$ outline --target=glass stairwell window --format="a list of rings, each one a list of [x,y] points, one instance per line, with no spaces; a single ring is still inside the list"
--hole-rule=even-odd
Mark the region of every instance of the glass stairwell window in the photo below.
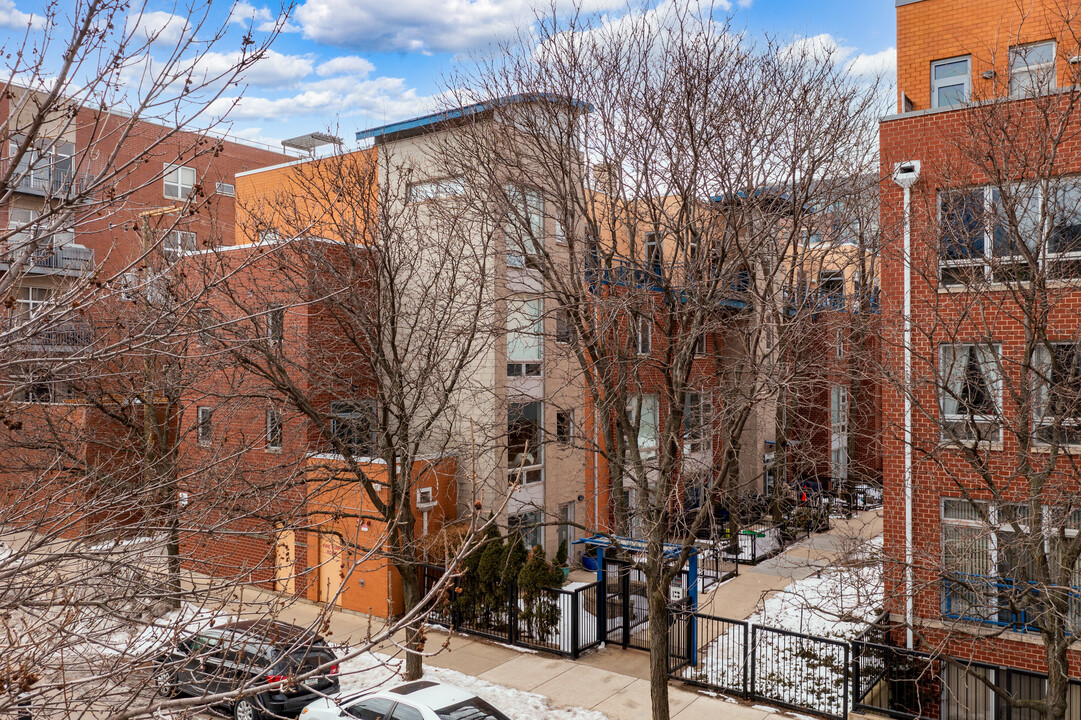
[[[538,298],[512,298],[507,301],[507,377],[540,377],[543,373],[543,307],[542,300]]]
[[[539,401],[509,403],[507,419],[508,431],[508,479],[510,484],[529,484],[543,481],[543,404]]]
[[[506,244],[507,266],[512,267],[523,268],[527,266],[532,256],[536,255],[543,243],[544,225],[544,200],[537,189],[509,185],[506,190],[509,207],[506,229]]]

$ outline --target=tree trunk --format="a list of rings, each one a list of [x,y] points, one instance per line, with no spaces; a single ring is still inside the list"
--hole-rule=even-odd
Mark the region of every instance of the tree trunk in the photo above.
[[[406,660],[403,680],[410,681],[421,679],[423,673],[423,658],[421,654],[424,648],[424,638],[422,618],[418,617],[409,623],[406,627]],[[401,579],[404,605],[406,612],[414,608],[420,600],[420,592],[418,570],[414,565],[399,565],[398,569]]]
[[[659,567],[657,572],[647,572],[647,580],[650,669],[650,680],[652,715],[652,720],[668,720],[670,716],[667,667],[668,663],[668,635],[667,602],[666,594],[658,576],[662,571]]]

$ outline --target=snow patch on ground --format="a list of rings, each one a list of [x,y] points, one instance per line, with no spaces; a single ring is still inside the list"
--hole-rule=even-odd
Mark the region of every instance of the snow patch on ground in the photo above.
[[[875,619],[883,602],[881,537],[867,543],[851,561],[824,568],[818,575],[795,581],[765,602],[760,610],[747,620],[756,627],[745,636],[754,643],[755,692],[760,696],[826,713],[840,714],[843,708],[845,643],[858,635]],[[720,634],[701,651],[697,666],[684,669],[685,677],[702,681],[723,689],[740,690],[745,676],[744,663],[750,659],[743,627],[737,625]],[[827,640],[803,638],[789,633],[797,633]]]
[[[582,708],[554,708],[545,696],[499,685],[452,670],[425,665],[424,678],[456,686],[471,692],[484,699],[516,720],[609,720],[603,713]],[[340,680],[343,693],[354,693],[361,690],[387,688],[402,682],[401,677],[403,660],[376,653],[364,653],[356,658],[342,662]]]

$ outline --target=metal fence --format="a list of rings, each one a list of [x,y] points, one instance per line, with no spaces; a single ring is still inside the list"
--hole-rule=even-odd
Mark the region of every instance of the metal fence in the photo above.
[[[468,598],[457,592],[457,582],[455,578],[442,601],[438,602],[429,615],[429,621],[463,632],[511,644],[576,658],[583,652],[600,644],[603,640],[600,630],[603,620],[604,604],[601,600],[601,582],[594,582],[567,588],[542,588],[535,592],[524,591],[512,582],[506,584],[506,596],[496,603],[480,598]],[[423,594],[429,592],[445,571],[441,567],[424,565],[418,569]]]
[[[670,624],[669,678],[717,691],[729,693],[840,719],[847,716],[849,704],[849,673],[850,651],[848,643],[754,624],[743,621],[684,611],[671,611],[674,619]]]

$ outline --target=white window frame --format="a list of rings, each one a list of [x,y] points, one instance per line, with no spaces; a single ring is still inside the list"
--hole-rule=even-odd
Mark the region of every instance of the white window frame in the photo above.
[[[662,276],[664,261],[664,250],[663,233],[657,232],[647,232],[644,236],[645,264],[648,276],[658,282]]]
[[[1021,221],[1030,228],[1031,237],[1022,238],[1030,249],[1039,250],[1038,259],[1040,270],[1046,269],[1049,263],[1060,261],[1081,260],[1081,242],[1076,250],[1052,251],[1051,238],[1060,221],[1073,216],[1077,225],[1081,225],[1081,175],[1066,175],[1050,179],[1048,183],[1054,198],[1045,204],[1041,185],[1034,183],[1021,183],[1012,188],[1019,213],[1026,214],[1025,206],[1035,209],[1026,219],[1022,216]],[[994,186],[974,186],[962,188],[945,188],[939,191],[937,200],[939,243],[942,239],[944,218],[943,207],[945,195],[982,192],[982,230],[983,252],[969,258],[949,259],[939,253],[940,285],[944,287],[957,287],[959,283],[947,282],[943,269],[978,268],[985,281],[995,281],[993,269],[1008,269],[1010,261],[1023,262],[1022,256],[1007,249],[996,248],[995,233],[999,212],[998,207],[1002,203],[1000,191]],[[1045,221],[1040,213],[1047,208],[1058,216]],[[1042,227],[1048,235],[1045,241],[1037,235]]]
[[[506,255],[508,267],[523,268],[527,267],[530,258],[538,254],[543,246],[545,213],[544,199],[535,187],[509,185],[506,190],[509,204],[506,234]]]
[[[972,95],[972,62],[970,54],[933,61],[931,65],[931,108],[950,107],[957,107],[970,102]],[[952,87],[960,84],[964,86],[964,100],[960,103],[945,105],[939,105],[939,90],[948,87]],[[968,70],[964,75],[940,79],[936,79],[936,69],[941,67],[962,61],[966,61]]]
[[[556,417],[556,442],[562,445],[572,445],[576,436],[575,429],[574,409],[568,410],[558,410]],[[562,428],[566,429],[565,433],[561,432]]]
[[[1054,39],[1009,47],[1009,92],[1012,97],[1028,97],[1049,93],[1057,87],[1057,45]],[[1026,56],[1029,51],[1050,46],[1050,61],[1029,63]],[[1025,87],[1021,87],[1020,82],[1021,78],[1030,81]],[[1037,82],[1030,82],[1035,77]]]
[[[421,487],[417,489],[417,506],[422,509],[426,507],[430,507],[437,504],[434,498],[434,491],[432,487]]]
[[[831,447],[831,476],[840,483],[844,483],[848,477],[850,459],[848,453],[849,431],[849,388],[841,384],[833,384],[830,390],[830,425]]]
[[[628,417],[633,425],[637,425],[637,443],[640,450],[647,451],[655,451],[659,445],[659,395],[654,393],[630,396],[627,402],[627,411]],[[652,433],[643,433],[644,429],[649,429],[648,425],[638,421],[637,416],[639,401],[644,414],[647,409],[652,417]]]
[[[166,233],[162,240],[161,246],[163,254],[168,261],[176,261],[183,253],[195,251],[198,247],[198,242],[197,235],[194,231],[176,230],[171,230]]]
[[[838,359],[843,359],[845,352],[845,337],[843,328],[839,327],[835,329],[835,340],[834,338],[835,356]]]
[[[43,311],[48,308],[52,301],[53,295],[53,288],[24,285],[17,288],[15,304],[15,317],[27,319],[38,316]]]
[[[712,398],[709,392],[688,392],[685,397],[684,424],[684,452],[689,453],[709,452],[712,448]]]
[[[457,176],[411,183],[407,186],[406,195],[406,202],[411,204],[442,200],[455,197],[465,196],[466,188],[464,178]]]
[[[197,174],[195,168],[188,166],[172,164],[165,164],[163,178],[163,194],[165,198],[180,200],[187,200],[193,191],[197,180]]]
[[[941,343],[938,347],[937,356],[938,366],[936,375],[940,429],[940,436],[943,442],[964,444],[977,441],[975,434],[967,435],[952,434],[947,428],[962,424],[968,424],[969,418],[967,414],[946,414],[945,403],[953,400],[947,389],[949,377],[943,374],[951,369],[944,360],[945,348],[954,348],[954,362],[956,367],[958,355],[956,349],[961,349],[966,355],[969,348],[975,348],[978,355],[977,360],[982,361],[979,355],[989,349],[993,354],[992,361],[985,368],[985,380],[988,384],[996,411],[994,415],[979,415],[973,417],[973,422],[978,425],[994,425],[995,433],[990,435],[986,433],[978,442],[1000,443],[1002,439],[1003,425],[1001,418],[1003,403],[1003,382],[1001,376],[1001,357],[1002,348],[1001,343],[960,343]],[[992,374],[987,376],[988,368]]]
[[[1056,417],[1041,411],[1046,409],[1050,399],[1050,386],[1046,383],[1051,367],[1051,359],[1047,347],[1038,345],[1033,358],[1033,412],[1032,425],[1034,442],[1037,446],[1048,447],[1052,446],[1053,442],[1041,438],[1039,430],[1054,424]],[[1059,446],[1063,452],[1074,452],[1081,448],[1081,398],[1079,398],[1077,415],[1059,417],[1059,424],[1063,429],[1070,428],[1078,435],[1077,440],[1073,442],[1064,442]],[[1049,344],[1054,348],[1072,348],[1076,354],[1074,362],[1081,362],[1081,344],[1073,342],[1053,342]]]
[[[206,446],[210,445],[213,440],[213,408],[206,406],[198,406],[196,416],[197,445]]]
[[[236,193],[235,184],[220,181],[216,183],[215,188],[216,194],[227,197],[235,197]]]
[[[528,550],[539,544],[544,549],[544,538],[543,513],[539,510],[527,510],[508,515],[508,535],[519,533]],[[526,524],[534,526],[525,531],[519,529]],[[535,538],[536,542],[531,543],[527,540]],[[512,522],[512,518],[516,519],[516,522]]]

